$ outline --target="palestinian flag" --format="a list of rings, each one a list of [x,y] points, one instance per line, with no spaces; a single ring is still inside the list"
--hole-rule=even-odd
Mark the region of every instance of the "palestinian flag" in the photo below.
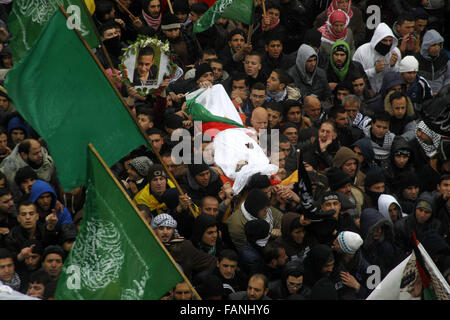
[[[245,127],[240,116],[228,95],[222,85],[218,84],[210,88],[202,88],[186,96],[186,104],[187,106],[186,113],[191,115],[193,121],[202,121],[201,128],[202,133],[206,134],[214,138],[216,134],[227,129],[236,128],[245,128]]]

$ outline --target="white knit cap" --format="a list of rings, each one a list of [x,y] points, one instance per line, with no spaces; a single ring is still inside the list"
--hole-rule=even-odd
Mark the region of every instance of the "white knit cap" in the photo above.
[[[419,68],[419,63],[417,59],[413,56],[412,55],[408,55],[402,59],[399,65],[399,71],[400,73],[411,72],[417,72]]]
[[[339,233],[337,238],[340,246],[342,250],[346,253],[351,254],[355,254],[358,249],[360,248],[363,243],[363,241],[360,235],[356,233],[349,231],[344,231]]]

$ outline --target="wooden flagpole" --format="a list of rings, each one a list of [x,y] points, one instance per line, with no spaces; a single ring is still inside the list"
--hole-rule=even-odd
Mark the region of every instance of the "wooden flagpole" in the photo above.
[[[141,213],[138,209],[135,204],[124,189],[102,158],[91,143],[88,143],[88,146],[95,155],[109,175],[113,180],[118,188],[120,189],[124,196],[128,201],[131,205],[137,214],[144,223],[157,242],[167,255],[180,274],[192,290],[193,294],[196,295],[199,300],[201,300],[200,296],[184,273],[180,268],[170,253],[165,246],[160,240]]]
[[[172,1],[168,0],[167,1],[169,8],[171,14],[175,14],[174,13],[171,2]]]
[[[132,20],[135,20],[136,18],[120,1],[121,0],[115,0],[115,1],[117,4],[119,6],[127,13]]]
[[[137,127],[147,142],[149,146],[156,155],[170,179],[174,184],[179,191],[180,195],[184,195],[183,191],[171,172],[163,160],[160,154],[153,146],[151,141],[148,136],[145,132],[138,124],[138,122],[135,116],[127,105],[123,97],[120,93],[115,85],[107,74],[106,71],[100,62],[78,30],[73,29],[92,57],[96,62],[98,66],[123,104],[125,108],[133,119]],[[192,214],[195,218],[198,216],[197,212],[192,208],[192,204],[190,204],[189,209]],[[61,5],[59,7],[67,19],[68,17],[67,13]]]

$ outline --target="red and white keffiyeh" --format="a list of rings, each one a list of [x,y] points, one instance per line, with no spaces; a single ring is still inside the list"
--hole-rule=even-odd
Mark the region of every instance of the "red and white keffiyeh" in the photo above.
[[[326,40],[333,43],[339,40],[345,40],[347,35],[348,27],[350,20],[349,16],[342,10],[338,9],[339,10],[334,11],[329,15],[326,23],[318,29],[322,34],[322,40]],[[335,22],[344,22],[345,26],[344,30],[340,33],[335,32],[332,27]]]

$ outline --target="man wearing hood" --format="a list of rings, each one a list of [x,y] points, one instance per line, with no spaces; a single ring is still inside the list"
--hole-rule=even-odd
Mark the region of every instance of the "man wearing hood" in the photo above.
[[[294,212],[288,212],[283,214],[281,228],[281,236],[274,241],[283,247],[291,261],[294,260],[303,261],[313,245],[317,244],[317,240],[315,238],[305,227],[309,222],[304,216]]]
[[[42,180],[36,180],[32,186],[31,193],[29,197],[29,201],[35,204],[40,217],[39,219],[40,221],[50,223],[49,219],[53,222],[53,220],[57,220],[56,229],[60,231],[62,224],[68,223],[72,223],[72,219],[71,215],[69,211],[66,207],[63,207],[62,210],[57,212],[56,207],[57,196],[53,188],[46,182]],[[50,218],[48,218],[49,214],[51,218]]]
[[[365,174],[377,166],[374,161],[375,157],[371,140],[367,137],[363,137],[351,145],[352,149],[358,157],[360,164],[360,170]]]
[[[415,55],[419,63],[419,69],[418,74],[427,80],[431,87],[433,94],[439,92],[441,88],[450,83],[450,61],[447,55],[444,51],[443,46],[444,39],[436,30],[432,29],[427,31],[424,36],[420,51],[420,52]]]
[[[382,78],[382,83],[380,91],[372,98],[366,101],[367,107],[370,110],[374,113],[384,111],[384,105],[386,100],[386,96],[393,91],[404,92],[406,91],[406,84],[404,80],[401,76],[399,72],[395,71],[387,71]]]
[[[293,78],[295,86],[300,89],[303,96],[307,96],[312,94],[318,97],[320,101],[324,101],[331,97],[331,92],[325,71],[317,66],[318,60],[318,53],[310,46],[302,43],[297,53],[296,64],[288,70],[289,75]]]
[[[379,211],[383,216],[384,218],[388,220],[393,224],[395,223],[402,218],[407,216],[407,214],[403,213],[400,205],[396,199],[392,195],[386,194],[382,194],[378,199],[378,207]]]
[[[368,77],[374,92],[379,92],[384,74],[388,71],[398,71],[401,55],[400,51],[397,47],[398,41],[391,30],[388,25],[384,23],[380,23],[375,30],[370,42],[362,45],[357,49],[352,59],[361,63]]]
[[[360,233],[363,240],[361,251],[364,257],[369,263],[369,264],[376,265],[380,268],[382,279],[396,266],[405,258],[399,255],[394,240],[394,228],[392,223],[387,219],[377,210],[373,208],[367,208],[362,211],[360,223]]]
[[[209,254],[214,256],[218,256],[220,252],[223,248],[223,244],[219,233],[217,220],[212,216],[208,214],[201,214],[194,220],[192,234],[190,238],[191,241],[195,247]]]
[[[329,64],[327,67],[327,77],[330,88],[333,91],[339,82],[348,81],[346,82],[352,81],[351,77],[355,74],[362,74],[367,81],[368,80],[363,67],[358,61],[351,60],[351,52],[350,47],[346,41],[340,40],[334,43],[331,48],[329,60]]]
[[[412,172],[403,172],[398,175],[394,184],[394,194],[396,198],[399,202],[402,208],[404,213],[410,215],[414,213],[415,205],[417,199],[419,195],[420,187],[420,183],[417,175],[414,171]]]
[[[360,164],[359,160],[357,156],[350,148],[346,147],[341,147],[338,151],[333,159],[333,166],[341,169],[351,177],[353,181],[352,184],[360,188],[364,187],[365,174],[360,171]]]
[[[382,170],[376,170],[376,169],[368,172],[365,178],[364,185],[365,194],[369,197],[370,201],[368,203],[369,208],[378,208],[378,199],[381,194],[386,193],[386,179]]]
[[[414,156],[413,151],[406,140],[400,136],[396,136],[392,145],[389,160],[384,162],[383,165],[384,172],[386,176],[387,183],[390,187],[394,187],[394,186],[398,180],[400,174],[404,172],[409,173],[413,173],[414,170],[413,163]]]
[[[413,241],[412,234],[414,232],[419,242],[424,233],[430,230],[434,230],[442,236],[444,236],[444,229],[441,221],[436,218],[434,199],[430,193],[424,192],[418,198],[413,213],[395,223],[394,227],[395,229],[395,242],[397,246],[405,255],[409,254],[415,245]]]
[[[298,260],[294,260],[288,262],[284,267],[281,274],[281,279],[275,281],[269,282],[269,291],[268,295],[271,299],[276,300],[306,300],[310,297],[311,289],[303,284],[304,267],[302,262]]]
[[[342,263],[336,263],[333,251],[331,247],[323,244],[319,244],[314,246],[305,259],[304,264],[305,271],[304,272],[304,284],[312,288],[321,278],[328,278],[333,284],[337,292],[338,298],[340,300],[357,300],[357,291],[346,284],[345,283],[348,276],[348,273]]]

